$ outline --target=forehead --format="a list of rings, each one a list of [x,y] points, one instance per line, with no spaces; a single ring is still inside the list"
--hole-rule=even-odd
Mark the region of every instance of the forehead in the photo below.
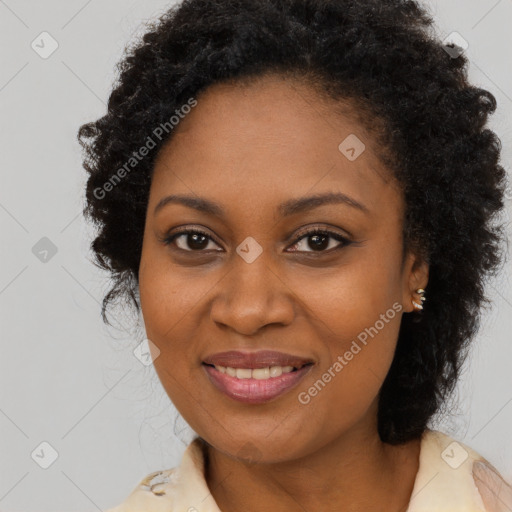
[[[273,78],[265,78],[242,84],[217,84],[208,88],[197,97],[197,106],[180,121],[171,138],[160,151],[155,162],[151,189],[159,193],[192,192],[231,204],[242,198],[245,202],[257,201],[262,207],[265,202],[327,191],[346,193],[366,204],[397,202],[400,198],[394,179],[375,154],[376,144],[373,138],[351,112],[350,105],[330,101],[310,87],[300,82]]]

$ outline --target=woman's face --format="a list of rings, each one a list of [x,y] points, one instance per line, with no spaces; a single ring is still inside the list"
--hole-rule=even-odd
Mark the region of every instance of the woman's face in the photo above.
[[[333,111],[333,104],[320,99],[309,86],[267,78],[247,86],[215,85],[198,98],[198,104],[181,120],[173,136],[156,160],[148,204],[139,279],[141,305],[148,339],[161,351],[153,364],[168,395],[190,426],[216,449],[233,456],[270,462],[288,460],[308,455],[349,433],[376,434],[378,393],[392,362],[402,314],[413,310],[414,289],[425,285],[426,267],[410,253],[402,263],[403,198],[395,183],[373,154],[374,142],[361,125]],[[161,201],[171,195],[185,197],[187,201],[169,200],[162,206]],[[168,244],[163,239],[176,235]]]

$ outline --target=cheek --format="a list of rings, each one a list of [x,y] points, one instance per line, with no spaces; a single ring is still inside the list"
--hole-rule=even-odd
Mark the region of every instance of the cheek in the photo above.
[[[314,376],[298,390],[298,398],[304,409],[303,414],[316,418],[323,426],[325,436],[335,436],[353,426],[366,417],[372,407],[377,407],[378,395],[393,360],[400,323],[401,313],[395,308],[384,309],[384,320],[378,315],[366,311],[354,321],[344,321],[339,314],[337,322],[332,322],[329,330],[324,330],[319,338],[327,347],[327,356],[322,359]],[[335,332],[338,336],[331,335],[331,330]]]
[[[307,312],[309,322],[317,325],[318,332],[326,331],[327,338],[337,342],[341,350],[344,343],[371,327],[378,321],[378,331],[385,325],[383,336],[396,340],[400,320],[402,285],[398,256],[391,250],[381,252],[376,245],[373,251],[357,247],[345,261],[343,265],[331,268],[320,273],[317,269],[309,269],[287,275],[286,283],[293,291],[298,303],[304,304],[303,311]],[[384,318],[380,321],[382,314]]]
[[[210,273],[200,269],[189,269],[185,270],[179,267],[170,265],[169,260],[158,256],[142,266],[139,275],[139,283],[140,301],[146,329],[149,338],[172,340],[179,337],[180,332],[186,324],[187,316],[197,315],[197,310],[207,294],[215,285],[216,281]]]
[[[209,331],[207,324],[209,319],[208,300],[209,293],[214,293],[221,276],[214,272],[198,268],[189,268],[185,269],[170,264],[168,259],[157,254],[145,259],[143,254],[139,276],[139,288],[142,313],[147,336],[159,349],[158,357],[154,361],[154,367],[170,399],[188,421],[189,411],[193,412],[202,397],[196,371],[201,370],[199,345],[205,341],[196,333],[200,332],[207,336]]]
[[[147,336],[158,348],[158,356],[153,359],[154,368],[168,396],[186,420],[197,405],[197,397],[201,395],[196,389],[192,366],[194,362],[194,348],[190,340],[193,327],[191,320],[193,314],[192,310],[201,295],[201,290],[193,291],[202,286],[196,285],[196,280],[187,279],[186,283],[178,278],[180,274],[166,271],[162,266],[151,264],[139,273],[139,279],[140,299],[145,329]]]
[[[397,260],[389,253],[378,259],[373,254],[370,258],[363,257],[320,277],[316,277],[309,287],[310,292],[303,296],[308,305],[309,323],[316,326],[317,342],[322,344],[324,357],[314,377],[302,388],[304,401],[309,401],[314,408],[319,407],[315,414],[319,414],[326,404],[340,404],[333,409],[333,414],[343,416],[346,421],[354,420],[362,415],[376,398],[393,360],[402,315],[401,294],[401,280]],[[372,264],[375,259],[379,263]]]

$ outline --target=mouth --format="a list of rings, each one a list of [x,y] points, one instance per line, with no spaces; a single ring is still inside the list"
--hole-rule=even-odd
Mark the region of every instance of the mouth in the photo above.
[[[288,354],[270,351],[264,351],[249,353],[231,351],[217,354],[207,357],[201,364],[214,387],[233,400],[251,404],[259,404],[271,401],[291,391],[309,372],[314,365],[313,361]]]
[[[276,367],[286,368],[290,366],[293,368],[299,369],[306,364],[314,362],[312,359],[281,352],[269,350],[260,350],[255,352],[233,351],[222,352],[207,356],[203,361],[203,364],[212,365],[218,368],[251,369],[260,369]]]
[[[293,366],[289,365],[283,366],[278,365],[274,366],[269,366],[258,368],[243,368],[218,365],[203,363],[203,365],[213,368],[220,373],[239,379],[247,379],[266,380],[276,378],[288,373],[296,372],[307,366],[314,364],[312,363],[305,363],[299,366]]]

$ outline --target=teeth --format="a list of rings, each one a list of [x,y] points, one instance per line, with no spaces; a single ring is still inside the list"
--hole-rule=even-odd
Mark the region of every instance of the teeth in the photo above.
[[[239,379],[247,379],[251,378],[259,380],[266,380],[274,377],[278,377],[284,373],[289,373],[293,370],[294,366],[275,366],[255,369],[239,368],[226,367],[215,364],[215,368],[220,372]]]
[[[282,373],[282,367],[278,366],[272,366],[274,367],[270,367],[269,371],[270,377],[277,377],[281,375]]]
[[[237,368],[236,371],[236,377],[239,379],[246,379],[251,378],[252,371],[251,369],[247,369]]]
[[[265,380],[270,378],[270,367],[265,367],[267,368],[253,369],[250,373],[253,379]]]

